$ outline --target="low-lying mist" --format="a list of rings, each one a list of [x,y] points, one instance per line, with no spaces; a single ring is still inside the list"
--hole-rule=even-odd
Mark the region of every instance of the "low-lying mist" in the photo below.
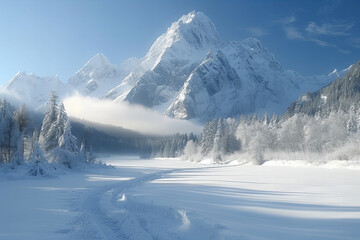
[[[20,106],[23,101],[22,100],[21,96],[20,96],[14,91],[8,90],[3,86],[0,85],[0,99],[5,99],[13,105],[16,106]]]
[[[110,100],[97,99],[90,97],[85,97],[77,94],[64,99],[64,105],[69,116],[94,122],[122,127],[131,130],[146,134],[159,135],[170,135],[178,132],[181,133],[188,133],[190,132],[199,133],[202,127],[199,125],[189,121],[174,119],[165,116],[160,113],[142,106],[121,102],[123,103],[117,103]]]

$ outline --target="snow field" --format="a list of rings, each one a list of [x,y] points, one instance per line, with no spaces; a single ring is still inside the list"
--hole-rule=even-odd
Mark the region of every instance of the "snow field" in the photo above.
[[[164,159],[144,160],[133,158],[106,157],[102,159],[114,165],[114,168],[89,169],[82,172],[67,173],[56,177],[17,177],[19,173],[0,176],[0,202],[0,239],[164,239],[328,239],[357,239],[360,234],[360,177],[358,169],[326,168],[310,166],[283,166],[269,164],[261,166],[247,165],[203,165],[185,162],[175,159]]]

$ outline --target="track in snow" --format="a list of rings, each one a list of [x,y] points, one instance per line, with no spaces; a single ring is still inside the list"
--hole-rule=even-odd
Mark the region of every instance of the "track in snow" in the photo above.
[[[109,239],[113,240],[118,239],[133,239],[150,240],[154,239],[158,240],[167,239],[205,239],[214,240],[221,239],[221,231],[225,228],[222,226],[208,223],[194,213],[190,213],[182,209],[178,209],[146,203],[142,203],[132,196],[125,194],[128,190],[154,180],[163,178],[166,175],[176,171],[183,171],[177,169],[157,172],[126,181],[115,184],[108,185],[94,191],[85,201],[80,211],[82,212],[81,217],[74,223],[74,235],[76,239]]]

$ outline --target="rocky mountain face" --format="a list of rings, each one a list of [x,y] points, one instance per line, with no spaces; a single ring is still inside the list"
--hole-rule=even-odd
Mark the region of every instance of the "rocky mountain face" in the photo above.
[[[19,89],[12,87],[10,83],[5,87],[24,95],[29,94],[29,100],[34,105],[44,103],[51,90],[71,92],[76,91],[83,95],[142,105],[159,111],[171,117],[182,119],[197,119],[201,121],[205,121],[220,117],[233,117],[240,114],[261,113],[283,113],[289,104],[307,91],[314,91],[328,84],[343,72],[336,71],[332,74],[314,77],[304,77],[293,71],[284,69],[271,53],[256,38],[251,38],[241,41],[223,42],[210,19],[202,13],[193,11],[172,24],[153,44],[147,54],[142,59],[130,58],[119,66],[111,64],[103,54],[97,54],[92,58],[68,80],[68,84],[63,84],[55,78],[43,88],[26,87],[27,83],[19,83]],[[32,100],[31,93],[37,94],[36,91],[40,91],[39,96]],[[42,79],[32,86],[42,85]],[[23,81],[31,82],[24,77]]]
[[[203,62],[191,73],[175,99],[165,113],[169,116],[182,119],[188,119],[197,118],[203,121],[211,120],[215,117],[233,117],[242,114],[261,113],[283,113],[291,102],[303,93],[311,89],[316,90],[332,81],[334,78],[329,76],[311,77],[304,77],[293,71],[285,70],[269,51],[265,49],[257,39],[250,38],[243,41],[226,43],[217,49],[215,56],[207,56]],[[213,88],[214,84],[219,87]],[[214,83],[222,83],[219,85]]]
[[[348,110],[351,105],[360,103],[360,61],[350,67],[344,76],[337,79],[327,86],[313,93],[309,92],[304,95],[296,101],[291,104],[286,113],[286,114],[291,116],[296,113],[303,113],[311,115],[314,115],[315,113],[332,109],[337,109],[341,106],[342,110]]]
[[[111,90],[105,97],[119,101],[125,100],[129,102],[143,105],[149,107],[153,107],[168,103],[172,100],[184,83],[190,74],[201,62],[209,48],[212,48],[220,43],[220,38],[212,22],[202,13],[191,12],[181,18],[170,26],[165,33],[160,36],[154,43],[144,58],[140,60],[140,65],[130,73],[117,88]]]
[[[230,65],[225,55],[219,50],[214,55],[210,50],[207,56],[199,66],[194,69],[186,81],[178,95],[166,112],[167,116],[183,119],[189,119],[201,117],[203,119],[208,119],[214,116],[219,116],[233,112],[238,112],[238,109],[228,109],[237,106],[241,107],[242,103],[238,101],[241,97],[238,93],[242,86],[242,84],[235,70]]]

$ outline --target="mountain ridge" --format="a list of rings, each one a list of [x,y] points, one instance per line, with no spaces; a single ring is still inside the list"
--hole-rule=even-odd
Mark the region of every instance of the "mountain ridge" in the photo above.
[[[314,92],[308,92],[292,103],[286,111],[286,115],[291,116],[297,113],[303,113],[313,115],[319,112],[327,112],[333,109],[338,109],[340,108],[346,111],[354,104],[360,104],[360,61],[355,64],[351,65],[344,76],[338,78],[334,81],[328,85]]]
[[[170,25],[164,33],[157,38],[143,58],[130,58],[126,60],[119,66],[111,64],[104,54],[99,53],[94,56],[70,78],[64,86],[55,86],[57,81],[53,79],[52,91],[61,88],[69,92],[77,91],[82,95],[112,100],[118,102],[125,101],[134,104],[138,104],[160,111],[168,116],[183,119],[197,119],[204,121],[219,117],[230,117],[242,114],[284,112],[289,104],[307,91],[314,91],[328,84],[345,71],[336,71],[332,74],[310,77],[304,77],[293,71],[284,69],[272,53],[265,48],[257,38],[249,38],[239,41],[223,42],[211,20],[201,12],[192,11]],[[204,99],[196,98],[189,93],[199,92],[203,93]],[[205,114],[196,104],[202,105],[202,109],[214,109]],[[213,87],[221,83],[221,87]],[[189,89],[194,87],[199,89]]]

